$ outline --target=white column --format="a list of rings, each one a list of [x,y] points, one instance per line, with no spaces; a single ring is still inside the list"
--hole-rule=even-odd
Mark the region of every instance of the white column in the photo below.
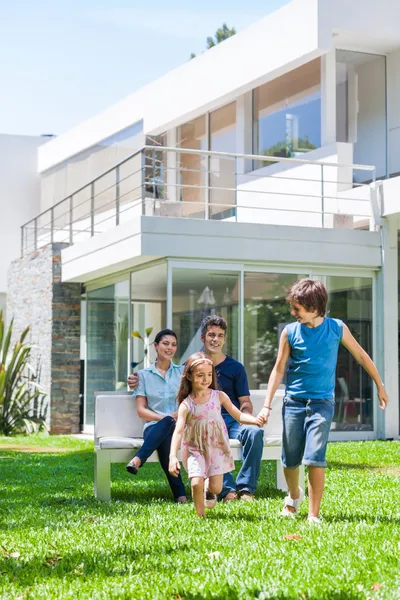
[[[236,101],[236,152],[239,154],[252,154],[253,150],[252,145],[252,133],[253,127],[252,118],[253,114],[252,103],[252,92],[250,91],[239,97]],[[239,159],[237,161],[237,173],[242,174],[251,170],[251,160]]]
[[[179,198],[178,181],[179,182],[177,164],[178,166],[178,156],[176,152],[169,151],[171,152],[167,152],[166,162],[167,174],[166,172],[167,194],[167,200],[176,202]],[[177,128],[173,128],[167,131],[167,146],[175,148],[177,147]]]
[[[382,243],[383,247],[382,258],[383,262],[381,279],[382,291],[382,304],[377,306],[377,310],[382,314],[383,328],[383,351],[384,360],[383,379],[389,398],[389,404],[384,413],[385,431],[385,437],[399,439],[399,374],[398,351],[398,237],[399,216],[395,215],[383,219]]]
[[[334,48],[321,58],[321,146],[327,145],[336,142],[336,57]]]

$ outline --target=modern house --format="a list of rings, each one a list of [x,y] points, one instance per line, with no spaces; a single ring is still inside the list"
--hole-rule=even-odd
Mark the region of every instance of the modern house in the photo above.
[[[227,352],[245,364],[253,394],[264,394],[282,328],[291,318],[284,299],[289,284],[306,275],[323,280],[330,294],[329,315],[343,319],[380,368],[391,401],[385,413],[379,410],[374,385],[345,349],[340,350],[337,374],[337,404],[331,439],[399,438],[398,273],[398,241],[400,202],[400,5],[397,0],[295,0],[82,124],[41,146],[37,152],[41,184],[40,212],[22,227],[22,257],[11,264],[7,313],[15,315],[17,328],[30,323],[33,339],[39,343],[45,381],[51,400],[51,424],[54,431],[77,431],[81,422],[86,432],[94,427],[94,391],[124,389],[133,362],[140,367],[149,360],[143,341],[130,333],[171,326],[179,337],[178,361],[200,347],[199,327],[204,315],[215,313],[225,316],[229,325]],[[31,312],[32,297],[40,303],[40,314]]]

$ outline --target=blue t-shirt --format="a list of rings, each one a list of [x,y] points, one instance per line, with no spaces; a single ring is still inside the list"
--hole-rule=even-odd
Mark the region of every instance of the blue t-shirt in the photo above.
[[[250,395],[246,371],[243,365],[231,357],[227,355],[225,359],[215,367],[219,388],[228,395],[234,405],[240,409],[239,397]],[[222,416],[229,414],[223,406],[222,409]]]
[[[286,330],[290,347],[290,357],[287,372],[286,394],[292,397],[315,399],[334,399],[335,381],[335,375],[337,362],[338,348],[343,335],[343,324],[342,320],[325,317],[323,322],[313,329],[297,322],[286,326]]]

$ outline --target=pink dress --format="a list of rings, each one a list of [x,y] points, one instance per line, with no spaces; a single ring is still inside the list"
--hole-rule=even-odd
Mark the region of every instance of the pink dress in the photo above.
[[[188,408],[189,412],[184,433],[182,448],[182,455],[183,463],[188,473],[189,478],[196,477],[208,477],[232,471],[234,467],[234,462],[230,447],[227,429],[221,414],[221,407],[218,390],[211,390],[211,395],[209,401],[203,404],[198,404],[189,396],[183,401]]]

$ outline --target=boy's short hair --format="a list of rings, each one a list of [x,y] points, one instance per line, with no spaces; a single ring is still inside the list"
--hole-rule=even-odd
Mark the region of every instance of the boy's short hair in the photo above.
[[[323,317],[326,313],[326,308],[328,300],[328,294],[324,285],[319,281],[306,278],[307,279],[302,279],[294,283],[290,288],[286,298],[286,302],[295,302],[301,304],[308,312],[317,311],[319,316]]]
[[[201,339],[207,334],[208,327],[213,326],[217,326],[224,330],[225,334],[228,328],[226,320],[222,317],[217,315],[210,315],[205,318],[202,322],[201,327]]]

